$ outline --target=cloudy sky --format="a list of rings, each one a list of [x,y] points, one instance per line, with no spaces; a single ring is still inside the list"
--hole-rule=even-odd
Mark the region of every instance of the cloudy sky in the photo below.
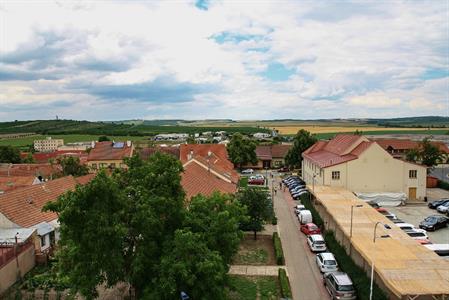
[[[449,111],[449,0],[419,1],[260,1],[75,1],[2,1],[0,5],[0,120],[62,118],[97,120],[115,120],[136,118],[159,119],[177,118],[190,119],[221,118],[244,119],[386,117],[432,115],[447,116]]]

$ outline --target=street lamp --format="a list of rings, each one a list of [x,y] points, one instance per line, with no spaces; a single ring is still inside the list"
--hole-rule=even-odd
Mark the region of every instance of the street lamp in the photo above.
[[[354,207],[357,208],[363,207],[362,203],[357,205],[351,205],[351,209],[350,226],[350,231],[349,244],[350,242],[349,249],[349,255],[351,255],[352,251],[352,244],[353,226],[353,213]]]
[[[373,252],[372,265],[371,272],[370,291],[370,295],[369,300],[372,300],[373,289],[374,273],[374,267],[375,249],[376,233],[377,227],[380,223],[386,229],[391,229],[391,227],[387,224],[385,224],[381,222],[376,222],[375,227],[374,225],[373,242]],[[388,235],[381,235],[380,238],[386,238],[391,237]]]

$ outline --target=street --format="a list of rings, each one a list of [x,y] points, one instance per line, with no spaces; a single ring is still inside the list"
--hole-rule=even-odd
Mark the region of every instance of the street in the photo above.
[[[329,295],[322,282],[322,276],[317,267],[315,260],[315,255],[310,250],[306,242],[306,236],[299,231],[299,223],[293,210],[294,202],[287,190],[283,193],[279,188],[280,177],[276,176],[273,186],[277,188],[278,192],[274,196],[274,206],[278,221],[278,231],[281,239],[287,268],[293,296],[293,300],[317,300],[330,299]],[[269,184],[271,187],[271,177]]]

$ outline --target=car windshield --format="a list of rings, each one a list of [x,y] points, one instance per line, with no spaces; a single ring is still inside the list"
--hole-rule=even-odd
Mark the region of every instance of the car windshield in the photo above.
[[[318,227],[314,225],[310,225],[312,226],[309,226],[309,230],[317,230],[318,228]]]
[[[425,235],[424,233],[416,232],[412,232],[408,233],[409,236],[414,237],[424,237]]]
[[[438,220],[434,217],[429,217],[424,220],[427,222],[435,222]]]
[[[339,285],[337,288],[338,291],[353,291],[353,286],[351,285]]]
[[[324,265],[336,265],[336,262],[333,260],[325,260],[324,263]]]
[[[323,245],[324,243],[324,241],[315,241],[314,244],[319,245]]]

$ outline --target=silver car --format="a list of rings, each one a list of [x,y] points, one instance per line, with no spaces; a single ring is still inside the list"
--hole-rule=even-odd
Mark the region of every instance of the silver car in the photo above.
[[[357,298],[355,290],[353,284],[351,280],[347,274],[343,272],[333,272],[329,273],[325,273],[323,277],[325,286],[329,293],[332,299],[343,300],[353,300]]]

